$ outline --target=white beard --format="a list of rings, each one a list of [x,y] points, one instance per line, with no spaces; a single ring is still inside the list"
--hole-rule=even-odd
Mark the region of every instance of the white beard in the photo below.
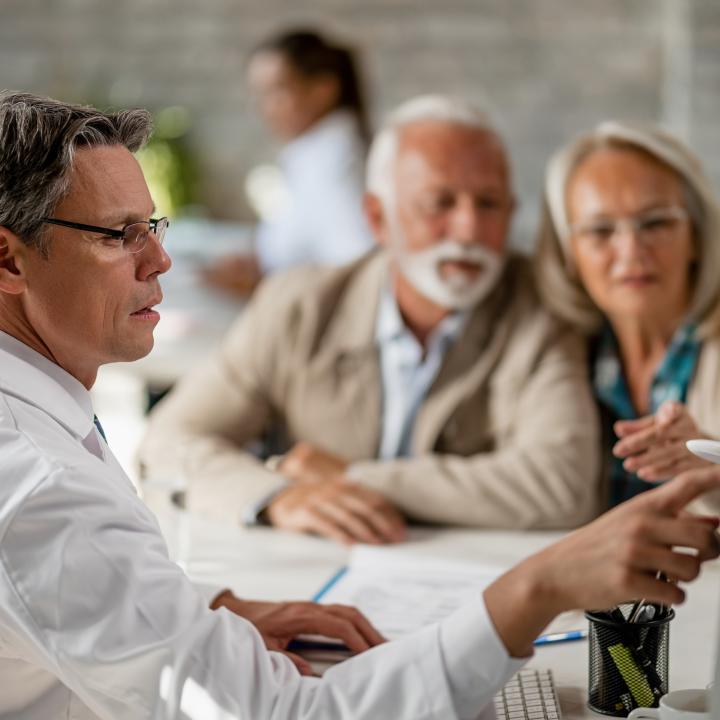
[[[396,242],[391,244],[390,251],[397,264],[399,271],[418,292],[439,306],[453,310],[463,310],[474,306],[486,297],[494,288],[504,267],[505,257],[479,244],[470,245],[447,239],[422,251],[410,252],[405,248],[405,244]],[[469,278],[460,273],[454,273],[445,279],[441,272],[441,264],[448,261],[460,261],[479,265],[481,269],[477,277]]]

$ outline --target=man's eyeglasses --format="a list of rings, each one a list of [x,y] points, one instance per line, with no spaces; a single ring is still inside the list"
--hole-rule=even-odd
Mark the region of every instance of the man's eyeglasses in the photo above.
[[[574,224],[570,228],[571,235],[575,237],[582,243],[595,250],[603,250],[609,247],[620,234],[632,233],[634,237],[646,247],[656,246],[674,238],[680,225],[688,220],[688,213],[684,208],[677,206],[670,206],[651,210],[632,216],[617,218],[601,218],[587,222]]]
[[[158,219],[151,219],[147,221],[141,221],[129,224],[119,230],[84,224],[52,218],[44,218],[42,222],[83,231],[101,234],[108,238],[112,238],[118,241],[118,247],[129,253],[138,253],[146,246],[150,233],[154,234],[158,242],[163,244],[165,233],[169,225],[168,217]]]

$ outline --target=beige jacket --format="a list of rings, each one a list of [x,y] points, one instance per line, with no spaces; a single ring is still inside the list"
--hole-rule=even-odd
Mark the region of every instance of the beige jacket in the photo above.
[[[239,522],[245,509],[281,485],[283,480],[242,449],[271,424],[280,424],[290,445],[302,439],[355,463],[353,478],[383,493],[413,521],[500,528],[561,528],[586,522],[597,511],[599,466],[598,422],[588,383],[584,343],[541,310],[525,260],[511,258],[496,291],[474,311],[460,338],[450,349],[418,415],[412,439],[414,457],[389,461],[376,461],[381,431],[381,374],[375,338],[375,324],[381,290],[387,280],[387,257],[375,251],[354,264],[338,269],[301,269],[267,279],[211,360],[184,379],[153,414],[140,456],[149,477],[185,477],[190,509]]]

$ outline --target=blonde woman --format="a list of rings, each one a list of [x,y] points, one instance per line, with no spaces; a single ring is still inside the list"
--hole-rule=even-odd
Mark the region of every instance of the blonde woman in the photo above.
[[[678,140],[658,129],[608,122],[579,137],[555,154],[547,167],[543,219],[536,261],[540,289],[548,308],[589,336],[590,378],[603,419],[608,462],[608,502],[613,506],[684,470],[707,465],[685,450],[686,439],[720,437],[720,216],[709,183],[697,159]]]

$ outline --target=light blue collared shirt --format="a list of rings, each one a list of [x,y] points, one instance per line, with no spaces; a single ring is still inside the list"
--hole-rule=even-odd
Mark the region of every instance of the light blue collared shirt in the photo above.
[[[404,323],[390,287],[386,287],[381,294],[375,329],[375,340],[379,348],[382,390],[381,440],[377,459],[386,460],[412,455],[411,441],[417,415],[439,371],[447,350],[459,337],[469,316],[469,311],[452,313],[442,320],[429,337],[426,351]],[[260,515],[269,505],[271,501],[286,485],[274,489],[244,510],[243,520],[246,525],[260,524]],[[346,473],[352,478],[352,464]]]
[[[411,444],[413,431],[418,413],[439,371],[447,350],[460,336],[469,315],[467,311],[453,313],[444,318],[429,336],[426,349],[422,346],[403,321],[395,298],[390,288],[385,288],[381,296],[376,324],[375,337],[379,347],[382,382],[382,424],[379,459],[384,460],[410,456],[412,449]]]

